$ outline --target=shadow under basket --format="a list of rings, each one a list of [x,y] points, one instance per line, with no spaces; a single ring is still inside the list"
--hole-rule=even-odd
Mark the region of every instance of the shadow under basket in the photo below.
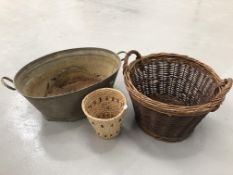
[[[153,54],[142,57],[137,51],[133,50],[128,52],[124,60],[123,70],[125,83],[134,107],[136,120],[137,124],[148,134],[156,138],[166,141],[172,142],[184,140],[186,138],[191,134],[197,125],[208,113],[216,110],[223,101],[226,94],[232,86],[232,79],[227,79],[223,80],[208,66],[192,58],[183,55],[163,53]],[[128,59],[132,54],[136,55],[136,59],[128,65]]]

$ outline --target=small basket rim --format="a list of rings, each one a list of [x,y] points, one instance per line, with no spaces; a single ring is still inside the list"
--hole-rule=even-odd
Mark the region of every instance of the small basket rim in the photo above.
[[[189,115],[196,116],[216,110],[223,101],[226,94],[232,86],[232,79],[228,79],[222,80],[212,68],[196,59],[190,57],[186,55],[177,54],[173,53],[165,53],[163,52],[159,53],[155,53],[144,56],[140,56],[140,54],[136,51],[131,51],[125,56],[128,57],[133,53],[137,55],[137,60],[132,61],[129,65],[124,65],[124,78],[127,89],[132,98],[134,98],[138,103],[151,109],[168,115],[169,116],[174,116],[185,117]],[[200,67],[204,70],[208,72],[208,75],[216,81],[219,90],[217,94],[208,102],[201,104],[188,106],[171,104],[152,99],[138,91],[132,82],[130,75],[130,73],[136,63],[142,61],[151,59],[155,59],[159,57],[164,57],[173,57],[178,60],[182,60],[188,63],[188,62],[193,63]],[[127,64],[128,58],[124,61]],[[139,54],[140,58],[138,58]]]
[[[122,116],[122,115],[125,111],[127,108],[127,101],[125,95],[119,90],[112,88],[102,88],[95,90],[88,94],[83,98],[81,106],[82,106],[82,109],[87,118],[90,118],[97,121],[112,121]],[[85,107],[85,101],[87,100],[88,96],[93,94],[97,92],[102,92],[103,90],[103,92],[107,90],[114,91],[118,93],[123,97],[124,103],[125,103],[123,108],[120,113],[119,112],[116,116],[109,118],[100,118],[94,117],[88,113]]]

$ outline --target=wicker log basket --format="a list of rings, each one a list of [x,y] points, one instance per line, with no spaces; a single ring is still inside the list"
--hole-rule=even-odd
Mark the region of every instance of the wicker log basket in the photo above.
[[[124,60],[123,71],[125,84],[130,95],[134,108],[136,121],[139,126],[148,134],[162,140],[172,142],[184,140],[186,138],[190,135],[196,126],[208,113],[216,110],[223,101],[225,96],[232,86],[232,78],[222,80],[210,67],[192,58],[183,55],[163,53],[153,54],[142,57],[137,51],[133,50],[128,52]],[[136,59],[128,65],[128,60],[131,55],[136,55]]]

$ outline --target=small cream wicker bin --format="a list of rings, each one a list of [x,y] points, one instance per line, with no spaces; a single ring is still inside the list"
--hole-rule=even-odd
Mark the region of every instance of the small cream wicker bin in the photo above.
[[[109,88],[103,88],[94,91],[89,94],[83,99],[82,104],[82,108],[90,123],[95,130],[97,135],[105,139],[110,139],[118,135],[120,132],[123,116],[123,114],[127,107],[126,103],[126,99],[124,95],[119,91],[115,89]]]

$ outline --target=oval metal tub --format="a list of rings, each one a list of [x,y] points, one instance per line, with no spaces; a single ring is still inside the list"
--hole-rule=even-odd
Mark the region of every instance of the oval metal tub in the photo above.
[[[7,77],[2,77],[2,83],[11,90],[16,90],[26,98],[42,113],[47,120],[60,121],[74,121],[83,118],[84,115],[81,109],[81,102],[85,95],[96,89],[106,87],[112,87],[121,64],[119,56],[113,52],[102,48],[77,48],[57,52],[44,56],[26,65],[18,72],[14,78],[14,81]],[[15,87],[13,87],[7,84],[5,80],[13,82]]]

